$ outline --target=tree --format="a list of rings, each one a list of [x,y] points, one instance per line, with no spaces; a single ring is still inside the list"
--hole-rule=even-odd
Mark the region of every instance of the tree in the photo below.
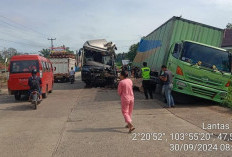
[[[66,52],[69,53],[74,54],[74,51],[70,50],[70,48],[68,47],[66,47]]]
[[[4,61],[4,59],[1,53],[0,56],[0,63],[3,63]]]
[[[129,51],[127,55],[128,59],[131,61],[133,61],[137,53],[137,48],[138,50],[139,43],[135,44],[134,44],[130,46]]]
[[[226,26],[227,29],[232,29],[232,23],[228,23]]]
[[[14,48],[7,48],[9,49],[4,49],[2,53],[2,57],[5,58],[10,58],[15,55],[17,55],[17,50]]]
[[[118,63],[121,63],[123,59],[124,60],[127,60],[128,58],[128,53],[123,53],[125,52],[121,53],[118,53],[116,56],[116,60],[114,60]]]
[[[41,49],[43,50],[39,51],[45,58],[49,58],[50,56],[50,49]]]

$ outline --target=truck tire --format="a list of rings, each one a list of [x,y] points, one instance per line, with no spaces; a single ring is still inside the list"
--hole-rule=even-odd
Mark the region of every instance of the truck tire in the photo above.
[[[89,81],[85,81],[86,87],[91,87],[92,85],[93,84]]]

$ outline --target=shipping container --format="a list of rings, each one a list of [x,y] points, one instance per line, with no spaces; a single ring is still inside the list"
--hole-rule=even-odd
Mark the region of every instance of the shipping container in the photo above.
[[[177,43],[183,40],[189,40],[198,42],[217,47],[221,47],[222,39],[223,35],[223,31],[222,29],[203,24],[185,19],[178,17],[173,17],[145,37],[141,39],[138,50],[138,52],[133,62],[134,65],[141,67],[143,62],[147,62],[149,67],[153,70],[159,72],[162,65],[167,63],[168,56],[171,48],[173,44]]]

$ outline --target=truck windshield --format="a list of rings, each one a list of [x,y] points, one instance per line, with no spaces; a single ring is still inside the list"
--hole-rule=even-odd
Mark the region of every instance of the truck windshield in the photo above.
[[[111,56],[103,56],[103,64],[110,65],[111,66],[112,65],[112,61]]]
[[[227,72],[231,72],[231,66],[230,62],[231,62],[229,53],[221,50],[205,46],[189,42],[185,42],[183,47],[183,51],[181,59],[192,64],[196,64],[199,63],[201,67],[202,66],[213,69],[218,69],[216,70]]]
[[[12,61],[10,64],[10,73],[31,73],[32,70],[35,69],[38,71],[39,71],[39,64],[37,60],[23,60],[21,61]]]

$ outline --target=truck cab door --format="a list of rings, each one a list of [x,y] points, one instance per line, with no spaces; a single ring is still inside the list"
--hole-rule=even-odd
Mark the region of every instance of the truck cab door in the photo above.
[[[182,49],[182,44],[177,43],[173,45],[170,50],[169,55],[170,53],[169,58],[167,64],[168,69],[174,73],[172,74],[174,74],[177,67],[178,61],[179,60]]]

